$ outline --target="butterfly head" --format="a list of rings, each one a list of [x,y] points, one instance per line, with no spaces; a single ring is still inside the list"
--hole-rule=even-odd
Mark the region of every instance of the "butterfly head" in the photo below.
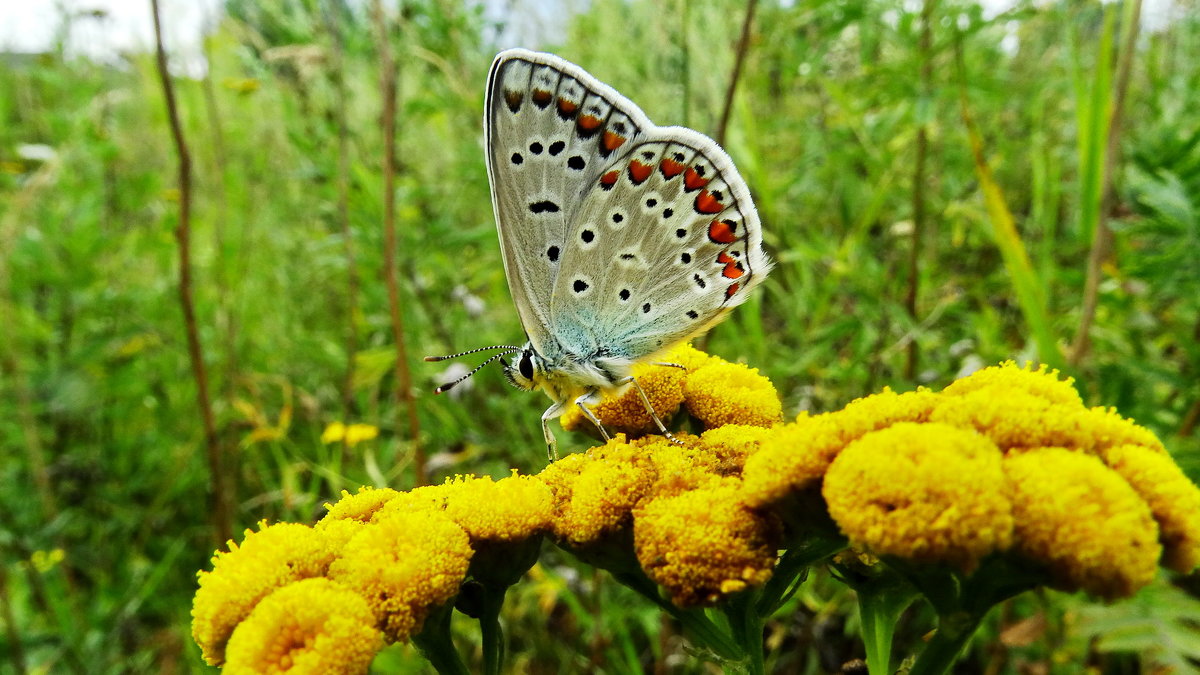
[[[537,388],[540,377],[545,371],[544,362],[528,342],[521,350],[512,364],[501,358],[504,369],[504,373],[509,382],[516,388],[528,391]]]

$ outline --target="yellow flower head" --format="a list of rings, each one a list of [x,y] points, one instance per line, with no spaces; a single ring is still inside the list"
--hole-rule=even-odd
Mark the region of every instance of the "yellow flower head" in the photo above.
[[[1160,439],[1147,429],[1138,425],[1131,420],[1123,417],[1113,408],[1095,407],[1080,413],[1080,424],[1087,427],[1091,435],[1094,449],[1101,457],[1105,457],[1110,448],[1126,445],[1138,445],[1158,453],[1166,454],[1166,450]]]
[[[804,489],[820,480],[837,454],[845,445],[842,430],[833,414],[811,416],[802,413],[795,422],[770,429],[766,437],[761,441],[759,449],[747,458],[742,477],[745,483],[745,500],[751,505],[762,506],[778,501],[790,493]]]
[[[369,486],[362,486],[357,493],[352,495],[346,489],[341,492],[342,498],[335,504],[325,504],[328,513],[317,525],[318,529],[323,525],[338,520],[352,520],[364,523],[372,522],[376,515],[385,504],[399,497],[404,494],[390,488],[381,488],[377,489]]]
[[[214,568],[211,572],[201,571],[198,575],[199,587],[193,599],[192,616],[192,635],[209,664],[218,665],[224,662],[226,644],[238,623],[245,619],[261,600],[276,589],[299,580],[324,575],[331,561],[332,555],[318,533],[308,526],[291,523],[280,523],[268,526],[263,525],[259,532],[247,530],[240,546],[231,541],[228,552],[217,551],[212,560]]]
[[[455,597],[468,569],[472,553],[467,533],[451,520],[435,510],[395,512],[363,528],[344,546],[342,555],[329,568],[329,577],[362,595],[370,606],[380,627],[389,641],[402,641],[421,629],[429,609],[444,604]]]
[[[1200,562],[1200,490],[1166,454],[1144,446],[1129,444],[1108,448],[1105,458],[1110,467],[1124,478],[1148,505],[1159,527],[1160,541],[1163,547],[1163,565],[1180,573],[1189,574]]]
[[[366,673],[375,655],[383,646],[382,634],[374,627],[375,620],[365,600],[356,593],[323,578],[312,578],[290,584],[265,597],[234,631],[229,641],[224,672],[231,674],[347,674]]]
[[[634,539],[638,559],[649,578],[666,588],[675,604],[682,607],[716,603],[726,596],[764,583],[770,578],[776,558],[780,529],[776,520],[746,507],[740,500],[740,480],[727,478],[707,487],[670,496],[658,496],[643,503],[635,512]]]
[[[778,393],[770,381],[757,370],[712,357],[707,364],[688,374],[684,387],[684,402],[689,412],[709,428],[732,424],[766,427],[774,426],[782,420],[782,406]]]
[[[730,424],[705,431],[701,437],[701,445],[713,455],[717,462],[715,469],[723,475],[740,474],[748,458],[760,449],[763,443],[774,434],[774,430],[763,427],[734,424]]]
[[[943,399],[931,416],[931,420],[966,429],[973,429],[989,438],[1004,451],[1033,447],[1053,446],[1087,450],[1094,445],[1095,432],[1081,419],[1085,411],[1081,406],[1071,407],[1051,403],[1045,398],[1017,388],[998,385]]]
[[[897,394],[889,388],[885,388],[880,393],[856,399],[840,410],[829,414],[830,422],[837,426],[843,441],[847,444],[870,432],[882,429],[901,422],[923,422],[928,421],[933,410],[940,400],[939,395],[923,388],[914,391]]]
[[[643,389],[660,420],[667,422],[678,410],[684,399],[683,383],[687,373],[684,369],[646,362],[633,365],[632,374]],[[635,387],[629,384],[616,396],[607,397],[591,408],[601,422],[620,433],[624,433],[630,436],[639,436],[658,430]],[[575,405],[560,417],[560,424],[568,431],[582,431],[590,434],[599,435],[594,426]],[[674,363],[671,358],[678,350],[664,354],[663,363]]]
[[[652,488],[656,475],[649,454],[642,448],[626,443],[623,434],[606,444],[584,453],[572,455],[549,466],[539,475],[554,491],[555,512],[554,533],[557,538],[576,546],[587,544],[630,524],[634,507]]]
[[[1069,377],[1064,381],[1058,379],[1059,372],[1049,368],[1043,364],[1034,369],[1032,364],[1028,363],[1023,367],[1019,366],[1013,361],[1009,360],[998,365],[984,368],[956,381],[945,388],[942,393],[947,396],[959,396],[978,391],[995,388],[1001,391],[1019,390],[1042,399],[1048,403],[1054,405],[1081,408],[1084,404],[1073,385],[1074,379]]]
[[[1081,589],[1105,598],[1116,598],[1130,595],[1153,579],[1161,550],[1158,540],[1158,529],[1147,505],[1124,479],[1094,456],[1061,448],[1036,448],[1004,458],[1004,468],[1014,489],[1015,549],[1026,556],[1047,566],[1056,587],[1066,590]]]
[[[923,562],[949,562],[969,571],[974,568],[982,557],[994,551],[1007,549],[1012,542],[1013,516],[1007,482],[1001,468],[1002,453],[989,440],[977,434],[940,424],[902,423],[865,435],[845,448],[833,462],[825,476],[823,492],[831,515],[849,539],[879,555],[891,555]]]
[[[684,445],[678,445],[661,436],[652,436],[632,442],[650,461],[653,482],[645,497],[679,493],[698,488],[716,481],[729,470],[715,452],[697,438],[682,432],[676,436]]]
[[[518,541],[541,534],[549,530],[553,517],[553,497],[550,489],[543,481],[531,476],[520,476],[514,471],[512,476],[494,482],[491,477],[457,476],[441,485],[418,488],[389,503],[381,510],[380,518],[387,518],[397,510],[436,509],[464,529],[474,544],[480,541]]]

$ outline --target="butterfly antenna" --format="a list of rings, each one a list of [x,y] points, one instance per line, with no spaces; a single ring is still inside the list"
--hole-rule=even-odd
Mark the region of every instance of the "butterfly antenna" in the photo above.
[[[482,347],[466,351],[460,353],[442,356],[426,356],[423,360],[427,362],[436,362],[451,359],[484,351],[499,349],[508,350],[504,353],[510,353],[520,351],[521,347],[509,345],[493,345],[495,346]]]
[[[513,347],[508,351],[502,352],[494,355],[489,358],[466,374],[455,380],[446,384],[440,386],[435,389],[434,393],[439,394],[443,393],[469,378],[485,366],[498,359],[502,359],[505,355],[521,351],[520,347]],[[426,357],[426,360],[441,360],[440,358]],[[441,357],[444,358],[453,358],[451,357]]]

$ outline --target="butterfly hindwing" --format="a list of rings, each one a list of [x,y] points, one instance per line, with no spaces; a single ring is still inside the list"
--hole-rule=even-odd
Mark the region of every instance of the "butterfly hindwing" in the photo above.
[[[554,284],[565,255],[568,230],[582,201],[582,195],[598,180],[604,167],[653,126],[637,106],[575,65],[553,55],[514,49],[500,53],[492,65],[485,104],[486,156],[507,280],[523,325],[535,348],[543,351],[552,342],[550,306]]]
[[[614,356],[638,360],[706,330],[748,297],[748,291],[763,279],[771,265],[761,248],[761,227],[747,187],[724,151],[705,135],[680,127],[652,127],[623,155],[614,159],[586,189],[580,206],[569,220],[550,309],[552,332],[568,339],[579,336],[570,348],[584,352],[602,348]]]

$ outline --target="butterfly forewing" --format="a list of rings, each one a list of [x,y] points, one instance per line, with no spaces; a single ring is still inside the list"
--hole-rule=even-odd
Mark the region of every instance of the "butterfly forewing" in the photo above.
[[[489,175],[507,279],[523,325],[535,348],[544,353],[553,340],[550,308],[554,284],[565,257],[567,236],[584,194],[596,183],[606,166],[625,153],[651,125],[639,108],[576,66],[552,55],[511,49],[497,56],[489,76],[485,124]]]
[[[604,354],[638,360],[703,331],[718,321],[726,311],[746,300],[748,290],[764,278],[770,264],[761,249],[761,229],[749,192],[727,155],[712,141],[698,132],[678,127],[652,127],[587,186],[580,205],[569,220],[551,303],[551,330],[562,339],[578,336],[576,343],[563,345],[579,354],[603,349]]]

